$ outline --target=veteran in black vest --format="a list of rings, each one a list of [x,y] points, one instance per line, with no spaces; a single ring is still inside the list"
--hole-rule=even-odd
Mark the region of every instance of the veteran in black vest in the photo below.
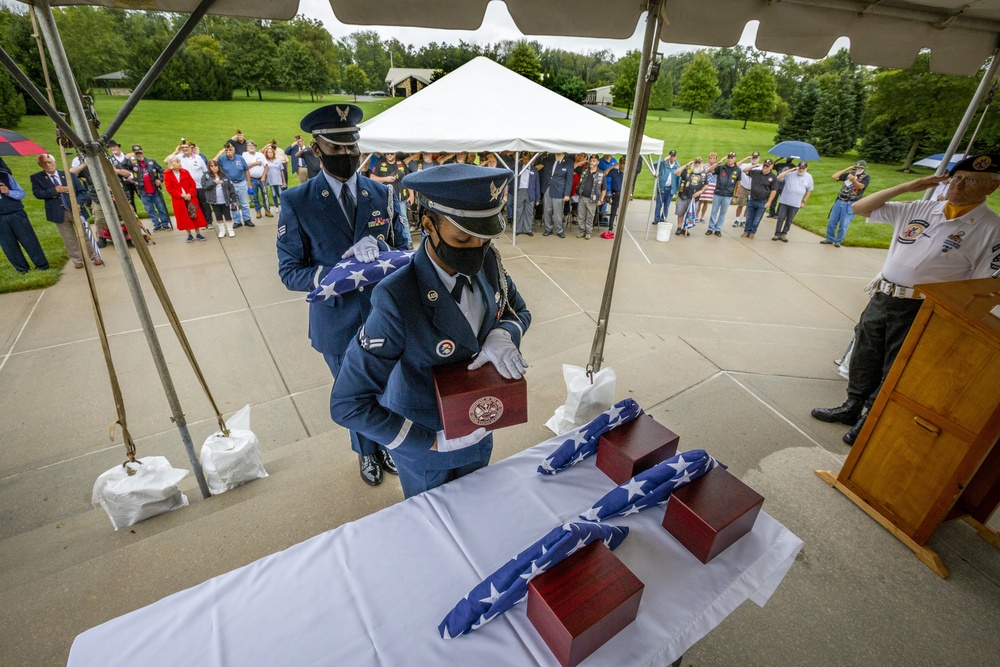
[[[287,190],[282,194],[277,233],[278,272],[282,281],[289,290],[308,292],[315,288],[330,269],[346,258],[354,257],[363,262],[374,261],[382,250],[409,248],[411,244],[408,227],[401,215],[401,206],[388,188],[357,173],[360,158],[358,125],[364,115],[359,107],[347,104],[335,104],[316,109],[303,118],[299,127],[313,136],[312,151],[322,164],[322,171],[302,185]],[[344,353],[370,311],[371,291],[361,289],[335,298],[309,304],[309,337],[314,348],[322,353],[335,379],[339,376]],[[358,453],[361,478],[369,485],[381,484],[383,471],[396,473],[391,457],[375,442],[351,430],[352,449]]]
[[[504,196],[514,174],[508,170],[452,163],[405,176],[402,185],[417,194],[422,212],[421,224],[426,236],[409,264],[381,281],[374,290],[371,313],[349,349],[331,395],[331,414],[336,422],[387,445],[396,463],[404,496],[411,497],[488,465],[494,440],[482,427],[466,437],[446,439],[437,406],[432,367],[455,362],[468,362],[471,370],[491,362],[505,378],[521,378],[527,366],[518,348],[532,318],[512,279],[506,273],[492,240],[502,235],[506,225]]]

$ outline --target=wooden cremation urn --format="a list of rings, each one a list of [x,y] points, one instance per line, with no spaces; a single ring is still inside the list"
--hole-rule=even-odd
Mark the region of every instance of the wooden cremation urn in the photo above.
[[[558,661],[565,667],[577,665],[632,622],[636,617],[644,585],[612,552],[602,541],[595,541],[529,582],[527,616]]]
[[[649,414],[640,416],[601,435],[598,444],[596,466],[617,484],[623,484],[636,475],[675,455],[679,442],[679,436],[657,422]]]
[[[436,396],[445,437],[452,439],[467,435],[481,427],[489,431],[527,422],[527,388],[525,379],[512,380],[502,377],[491,362],[473,371],[467,370],[470,360],[433,367]]]
[[[697,558],[703,563],[707,563],[752,530],[764,498],[722,467],[718,467],[673,492],[668,501],[662,526],[668,531]]]

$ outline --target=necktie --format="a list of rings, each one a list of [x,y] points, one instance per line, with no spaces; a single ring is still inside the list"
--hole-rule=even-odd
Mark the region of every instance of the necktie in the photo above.
[[[60,193],[60,197],[62,205],[66,211],[71,209],[70,201],[69,197],[67,193]],[[53,183],[57,186],[62,185],[57,173],[53,173],[50,177]]]
[[[341,194],[340,201],[346,216],[353,229],[355,219],[356,207],[354,200],[346,184],[341,186]]]
[[[460,274],[456,274],[456,283],[450,292],[456,303],[460,303],[462,295],[467,285],[471,291],[473,288],[471,282],[467,276]]]

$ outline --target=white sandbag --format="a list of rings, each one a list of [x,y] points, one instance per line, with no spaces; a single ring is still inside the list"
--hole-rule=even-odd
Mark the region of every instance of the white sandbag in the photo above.
[[[200,462],[211,493],[217,495],[250,481],[268,476],[261,460],[261,448],[259,439],[250,429],[250,405],[246,405],[225,422],[231,433],[227,438],[220,432],[213,433],[204,443],[201,451]]]
[[[176,485],[188,474],[187,470],[173,468],[165,457],[149,456],[124,466],[118,465],[99,476],[93,488],[92,504],[102,506],[107,513],[116,531],[157,515],[171,511],[188,505],[188,500]]]
[[[556,409],[555,414],[544,424],[557,435],[561,435],[586,424],[611,407],[615,403],[616,376],[613,369],[605,368],[594,374],[592,384],[584,368],[563,364],[564,379],[567,387],[567,398],[565,404]]]

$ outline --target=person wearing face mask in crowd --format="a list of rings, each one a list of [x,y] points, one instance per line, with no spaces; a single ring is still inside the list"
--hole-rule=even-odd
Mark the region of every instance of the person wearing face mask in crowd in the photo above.
[[[409,264],[382,280],[374,289],[371,314],[348,348],[341,373],[331,394],[331,416],[339,423],[389,446],[397,465],[403,493],[408,498],[468,474],[488,464],[493,446],[492,435],[481,428],[464,437],[446,439],[437,406],[432,367],[461,361],[473,370],[491,363],[504,378],[521,378],[528,367],[518,348],[532,318],[512,279],[507,275],[492,240],[501,236],[506,226],[503,196],[514,175],[508,170],[453,164],[405,176],[402,185],[418,194],[423,213],[421,224],[425,237]]]
[[[374,262],[382,251],[407,249],[410,245],[409,232],[400,202],[389,188],[357,173],[360,161],[358,126],[363,117],[362,109],[349,103],[323,106],[306,115],[300,123],[301,130],[313,134],[312,152],[322,163],[322,171],[302,185],[282,192],[277,232],[278,273],[289,290],[308,292],[317,287],[321,279],[338,263]],[[322,353],[337,384],[345,351],[371,309],[371,290],[359,289],[335,298],[311,303],[309,313],[309,335],[313,348]],[[361,479],[372,487],[381,483],[383,471],[396,474],[392,459],[375,441],[351,430],[352,449],[358,453]]]

